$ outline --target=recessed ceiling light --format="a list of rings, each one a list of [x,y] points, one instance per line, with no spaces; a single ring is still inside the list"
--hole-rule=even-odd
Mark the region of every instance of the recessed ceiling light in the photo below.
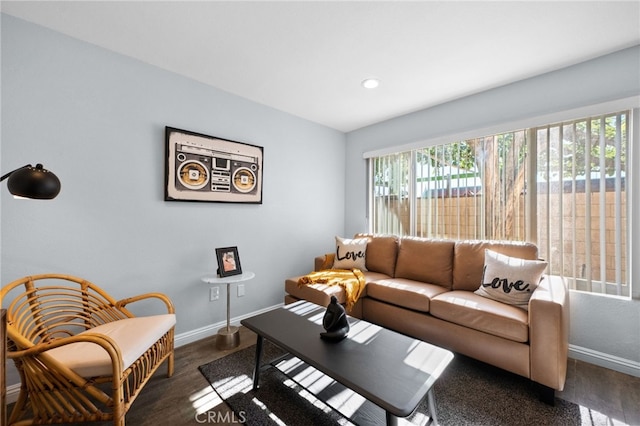
[[[376,88],[379,86],[380,82],[378,79],[374,78],[369,78],[362,81],[362,86],[368,89],[371,89]]]

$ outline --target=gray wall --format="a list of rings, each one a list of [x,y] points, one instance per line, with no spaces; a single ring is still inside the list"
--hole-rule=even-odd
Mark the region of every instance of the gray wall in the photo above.
[[[257,277],[246,284],[246,296],[238,298],[232,293],[232,316],[237,317],[284,302],[284,278],[310,272],[314,255],[332,250],[333,237],[344,232],[344,203],[345,137],[343,133],[315,124],[6,15],[2,15],[2,115],[1,172],[38,161],[57,174],[63,184],[59,197],[51,201],[15,201],[4,187],[1,191],[1,282],[5,284],[24,275],[53,272],[77,275],[95,282],[116,298],[152,291],[165,292],[175,303],[178,321],[175,333],[182,334],[226,320],[224,287],[219,302],[208,301],[208,286],[200,281],[200,276],[216,272],[215,247],[238,246],[243,269],[253,271]],[[264,189],[262,205],[174,202],[164,202],[164,129],[167,125],[264,147]],[[7,383],[16,383],[13,375]]]
[[[628,97],[640,95],[640,45],[574,66],[403,116],[349,133],[347,137],[347,154],[345,227],[347,235],[366,230],[366,163],[362,156],[365,152],[400,146],[479,129],[484,129],[531,118]],[[622,300],[572,292],[571,297],[571,325],[570,340],[572,356],[640,376],[640,292],[636,287],[634,300]],[[640,209],[640,188],[635,184],[633,200],[634,212]],[[634,148],[634,167],[629,168],[634,172],[640,171],[640,150]],[[632,265],[640,264],[639,250],[632,247]],[[633,245],[640,241],[637,228],[632,226],[635,237],[630,239]],[[632,285],[640,286],[640,282],[631,278]]]

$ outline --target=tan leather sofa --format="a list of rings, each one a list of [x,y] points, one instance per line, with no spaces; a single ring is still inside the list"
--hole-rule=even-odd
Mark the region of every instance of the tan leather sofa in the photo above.
[[[538,258],[538,249],[534,244],[513,242],[439,240],[422,238],[387,236],[369,236],[370,240],[366,247],[366,286],[363,294],[351,311],[351,315],[471,357],[528,378],[541,385],[541,399],[553,404],[555,390],[563,390],[566,376],[568,348],[569,294],[565,284],[560,277],[546,275],[532,295],[527,310],[474,294],[482,280],[485,248],[510,256],[534,260]],[[302,299],[326,306],[334,294],[343,305],[346,295],[341,287],[322,284],[298,285],[299,276],[285,281],[285,304]],[[314,270],[318,270],[326,259],[323,255],[315,259]]]

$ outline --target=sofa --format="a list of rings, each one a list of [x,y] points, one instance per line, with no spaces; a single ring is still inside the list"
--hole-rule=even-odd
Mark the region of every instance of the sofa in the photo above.
[[[358,262],[366,283],[356,303],[349,307],[350,315],[476,359],[530,379],[539,385],[541,400],[553,404],[555,390],[563,390],[567,371],[569,316],[569,293],[562,277],[540,274],[538,279],[508,281],[488,278],[489,254],[505,259],[509,272],[516,275],[529,266],[545,269],[546,263],[538,259],[538,247],[532,243],[501,241],[462,241],[386,235],[358,235],[349,241],[356,241],[361,250],[340,254],[341,242],[350,240],[336,238],[336,254],[315,257],[313,270],[333,268],[340,259],[340,269],[345,268],[345,259]],[[302,299],[327,307],[333,295],[345,305],[347,298],[344,286],[319,283],[301,284],[303,276],[285,279],[285,305]],[[507,291],[513,288],[523,288],[530,285],[525,302],[511,303],[484,294],[482,289]]]

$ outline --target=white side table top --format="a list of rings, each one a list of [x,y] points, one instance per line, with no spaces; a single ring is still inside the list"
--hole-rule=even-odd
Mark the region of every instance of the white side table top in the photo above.
[[[227,284],[245,281],[251,280],[255,277],[255,273],[251,272],[243,272],[242,274],[229,276],[225,277],[221,277],[216,275],[210,275],[202,276],[201,279],[204,282],[210,284]]]

